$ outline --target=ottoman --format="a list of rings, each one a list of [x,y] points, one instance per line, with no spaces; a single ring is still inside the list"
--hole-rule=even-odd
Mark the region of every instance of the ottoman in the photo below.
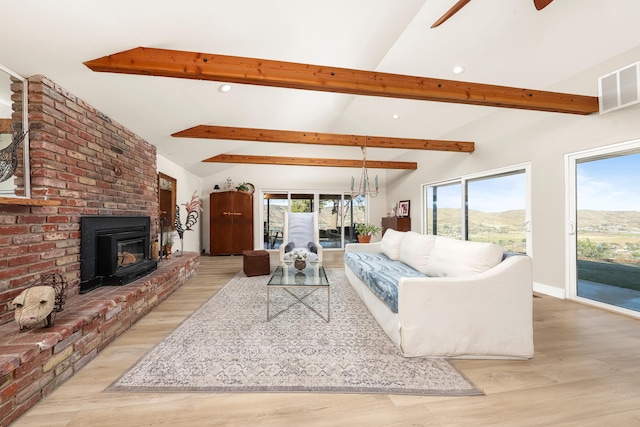
[[[266,275],[270,274],[270,262],[269,253],[264,250],[243,250],[243,270],[246,276]]]

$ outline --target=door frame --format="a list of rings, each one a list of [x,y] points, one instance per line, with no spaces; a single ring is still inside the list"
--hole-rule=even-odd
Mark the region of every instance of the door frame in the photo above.
[[[577,230],[577,217],[576,166],[578,162],[585,159],[601,157],[609,155],[617,155],[631,154],[640,152],[640,138],[628,141],[585,150],[577,152],[565,154],[565,233],[566,263],[565,294],[567,299],[640,319],[640,312],[582,297],[577,294],[577,242],[575,237]]]

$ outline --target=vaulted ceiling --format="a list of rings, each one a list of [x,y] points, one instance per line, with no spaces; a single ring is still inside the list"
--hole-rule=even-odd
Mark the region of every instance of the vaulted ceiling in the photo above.
[[[27,0],[1,3],[0,63],[23,75],[43,74],[158,147],[158,153],[204,178],[233,165],[209,160],[213,158],[239,159],[254,156],[284,157],[294,145],[298,158],[357,160],[361,157],[357,142],[367,135],[369,159],[390,162],[414,147],[376,148],[375,139],[418,141],[438,150],[437,144],[492,144],[489,137],[479,140],[464,131],[465,126],[495,112],[501,103],[490,103],[497,93],[484,84],[524,89],[525,98],[547,91],[597,97],[597,77],[607,71],[597,67],[609,58],[640,47],[640,3],[636,0],[608,0],[554,1],[539,12],[530,0],[473,0],[437,29],[430,26],[458,0],[333,0],[312,3],[293,0],[199,1],[65,1]],[[431,85],[452,80],[461,81],[462,95],[472,99],[482,87],[478,100],[486,98],[488,106],[364,94],[356,91],[326,91],[315,88],[256,84],[252,82],[232,83],[231,92],[220,92],[222,81],[243,81],[214,76],[210,80],[93,71],[84,63],[141,46],[151,50],[197,52],[214,56],[229,56],[368,72],[362,76],[399,75],[428,78]],[[309,134],[330,138],[337,133],[348,136],[352,143],[341,146],[290,140],[284,144],[254,137],[233,138],[223,135],[180,135],[189,129],[256,129],[262,133],[277,132],[290,136]],[[537,114],[566,114],[519,110],[517,118]],[[456,64],[465,68],[461,75],[451,72]],[[589,78],[573,79],[587,70],[593,73]],[[559,98],[579,105],[570,95]]]

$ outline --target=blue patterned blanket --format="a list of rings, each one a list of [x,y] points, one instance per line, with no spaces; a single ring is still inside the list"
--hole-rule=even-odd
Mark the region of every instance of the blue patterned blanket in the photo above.
[[[371,290],[376,295],[387,305],[392,312],[398,313],[398,284],[401,277],[428,277],[423,274],[401,262],[392,260],[382,253],[358,252],[345,252],[344,257],[345,263]]]

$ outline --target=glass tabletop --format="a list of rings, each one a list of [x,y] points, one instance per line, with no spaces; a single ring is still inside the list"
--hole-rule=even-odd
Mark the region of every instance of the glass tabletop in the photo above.
[[[272,286],[330,286],[324,268],[321,263],[307,263],[307,266],[301,270],[296,269],[293,264],[283,263],[277,266],[267,285]]]

